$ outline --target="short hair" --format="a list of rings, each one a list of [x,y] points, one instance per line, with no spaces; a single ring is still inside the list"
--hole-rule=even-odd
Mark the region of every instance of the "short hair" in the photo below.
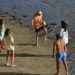
[[[56,39],[57,39],[61,38],[60,34],[56,34]]]

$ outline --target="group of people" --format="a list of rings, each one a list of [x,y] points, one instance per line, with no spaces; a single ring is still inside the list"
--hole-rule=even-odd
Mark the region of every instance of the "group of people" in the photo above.
[[[67,50],[68,38],[68,34],[67,23],[65,21],[61,21],[61,29],[59,33],[57,34],[56,35],[56,39],[54,43],[53,50],[53,58],[55,55],[55,51],[56,53],[56,65],[57,73],[54,75],[60,75],[60,71],[59,73],[60,67],[60,61],[63,61],[64,66],[66,71],[66,75],[68,75],[68,68],[66,60],[67,56]],[[13,36],[10,29],[8,27],[6,30],[2,19],[0,19],[0,52],[1,50],[1,49],[5,48],[7,50],[6,59],[6,65],[8,66],[12,66],[12,67],[16,66],[14,63],[14,53],[15,45]],[[45,32],[45,40],[47,40],[48,31],[46,25],[47,27],[46,23],[43,19],[43,15],[42,11],[38,11],[33,15],[32,19],[32,23],[33,31],[35,31],[36,35],[36,46],[39,46],[39,41],[38,43],[39,39],[38,41],[39,34],[38,36],[39,32],[39,31],[44,30]],[[10,65],[9,61],[9,54],[11,51],[11,55],[12,61]]]
[[[11,31],[8,27],[6,30],[3,22],[3,19],[0,19],[0,53],[2,49],[6,49],[7,53],[6,54],[6,65],[8,66],[12,66],[12,67],[16,66],[14,63],[14,52],[15,46],[14,39],[12,35]],[[11,52],[11,60],[12,58],[11,62],[12,61],[10,65],[9,60],[9,56],[10,54],[9,53]]]
[[[56,34],[56,37],[53,48],[53,58],[55,55],[55,51],[56,53],[56,65],[57,73],[54,75],[60,75],[60,71],[59,73],[60,67],[60,61],[63,61],[64,67],[65,67],[66,75],[68,75],[68,68],[66,59],[67,57],[67,50],[68,38],[68,34],[67,23],[65,21],[61,21],[61,28],[60,32]],[[44,30],[45,32],[45,40],[47,40],[48,30],[46,26],[46,24],[44,20],[43,19],[43,15],[42,11],[37,11],[35,15],[34,13],[34,16],[32,18],[32,25],[34,32],[35,30],[36,36],[36,46],[39,46],[38,37],[39,31]]]

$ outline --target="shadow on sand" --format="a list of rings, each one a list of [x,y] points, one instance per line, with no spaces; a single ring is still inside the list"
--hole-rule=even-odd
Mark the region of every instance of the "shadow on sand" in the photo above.
[[[12,72],[0,72],[0,75],[55,75],[53,74],[36,74],[24,73],[18,73],[14,72],[16,73]]]
[[[36,46],[36,44],[15,44],[18,46]]]
[[[22,53],[18,53],[14,55],[16,56],[14,57],[40,57],[44,58],[44,57],[48,58],[52,58],[52,55],[44,55],[34,54],[30,54]],[[5,54],[0,54],[0,57],[5,57],[7,55]]]

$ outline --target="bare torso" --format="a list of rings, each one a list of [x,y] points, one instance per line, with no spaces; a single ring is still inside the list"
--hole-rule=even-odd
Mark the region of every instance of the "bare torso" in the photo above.
[[[55,44],[56,48],[57,53],[58,52],[62,52],[66,51],[66,46],[62,39],[58,39],[60,40],[57,40]]]
[[[33,25],[35,29],[37,29],[41,27],[42,25],[42,16],[34,16],[33,19]]]

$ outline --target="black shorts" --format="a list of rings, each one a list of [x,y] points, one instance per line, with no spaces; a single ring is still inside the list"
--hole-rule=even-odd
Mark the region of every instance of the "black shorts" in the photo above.
[[[37,29],[35,29],[36,32],[40,32],[38,31],[42,30],[48,26],[46,25],[47,26],[43,26]]]

